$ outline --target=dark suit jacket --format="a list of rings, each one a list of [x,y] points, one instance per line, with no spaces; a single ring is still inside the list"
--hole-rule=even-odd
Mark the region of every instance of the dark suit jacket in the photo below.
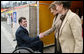
[[[21,26],[20,25],[18,29],[17,29],[16,33],[15,33],[18,46],[25,46],[29,47],[30,45],[33,41],[37,41],[40,40],[38,36],[34,38],[29,37],[29,34],[27,30]]]

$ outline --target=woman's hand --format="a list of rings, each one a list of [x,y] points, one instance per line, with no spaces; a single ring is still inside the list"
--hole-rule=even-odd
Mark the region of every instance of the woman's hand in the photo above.
[[[43,38],[44,36],[43,32],[42,34],[41,32],[39,35],[39,38]]]

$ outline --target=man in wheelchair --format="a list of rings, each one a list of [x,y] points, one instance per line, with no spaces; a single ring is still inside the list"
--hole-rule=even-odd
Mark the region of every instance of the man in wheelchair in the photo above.
[[[33,38],[29,37],[29,34],[26,28],[27,26],[27,21],[25,17],[20,17],[18,21],[20,26],[19,27],[16,32],[15,34],[17,43],[18,48],[19,47],[25,47],[32,48],[30,49],[37,51],[35,50],[39,50],[39,52],[43,53],[43,42],[41,41],[39,36]]]

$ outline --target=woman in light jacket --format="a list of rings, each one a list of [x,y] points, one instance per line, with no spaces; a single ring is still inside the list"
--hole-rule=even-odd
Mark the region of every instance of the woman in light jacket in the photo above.
[[[57,21],[56,23],[54,21],[52,28],[42,33],[41,32],[39,36],[42,37],[49,35],[51,32],[56,31],[55,36],[56,34],[56,39],[59,41],[62,52],[63,53],[82,53],[83,45],[82,32],[82,26],[81,21],[78,15],[74,13],[70,10],[71,2],[69,1],[54,1],[54,3],[56,7],[57,13],[62,15],[60,16],[62,17],[57,17],[61,19],[59,21],[58,19],[59,23],[59,25]],[[59,46],[58,44],[57,47]]]

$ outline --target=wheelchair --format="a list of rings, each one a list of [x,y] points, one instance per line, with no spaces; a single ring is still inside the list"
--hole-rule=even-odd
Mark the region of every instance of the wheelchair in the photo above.
[[[30,48],[26,47],[19,47],[17,44],[15,48],[15,50],[11,53],[42,53],[38,51],[39,50],[35,51]],[[12,40],[15,41],[17,40]]]

